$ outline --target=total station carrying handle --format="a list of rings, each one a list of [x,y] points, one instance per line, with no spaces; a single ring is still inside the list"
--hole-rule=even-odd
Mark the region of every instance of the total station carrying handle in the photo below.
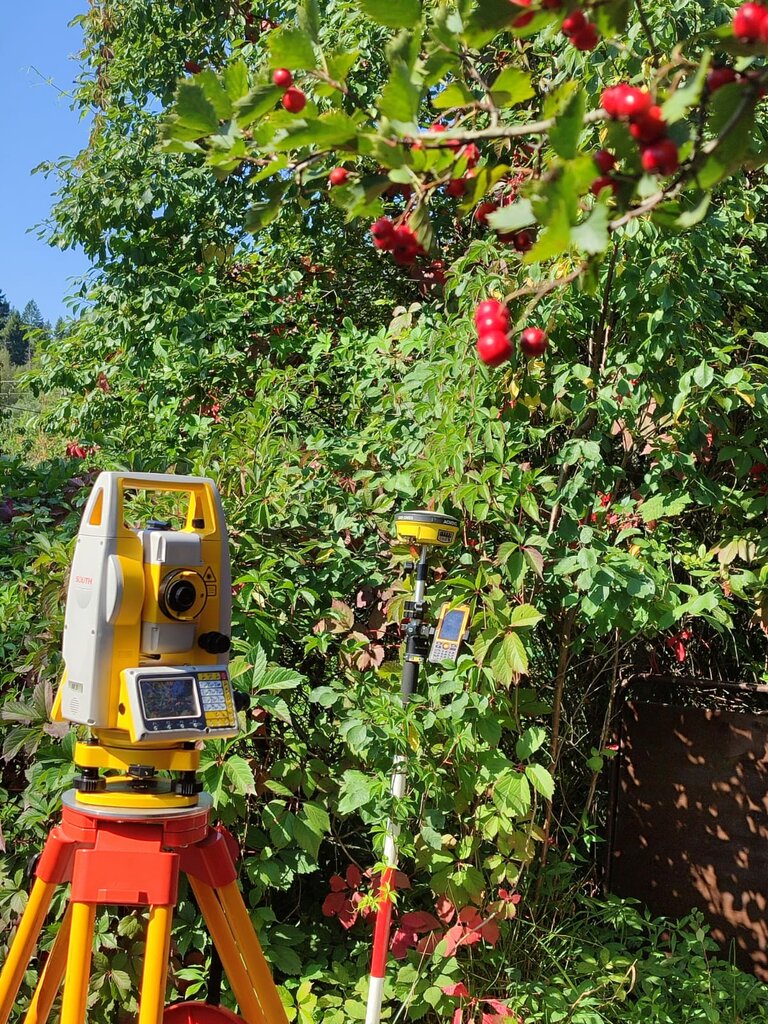
[[[82,535],[110,538],[128,538],[136,532],[125,523],[125,491],[130,490],[189,493],[189,502],[186,517],[185,530],[196,532],[208,540],[224,540],[224,515],[220,497],[214,481],[209,478],[166,474],[102,472],[97,478],[83,513],[80,529]]]

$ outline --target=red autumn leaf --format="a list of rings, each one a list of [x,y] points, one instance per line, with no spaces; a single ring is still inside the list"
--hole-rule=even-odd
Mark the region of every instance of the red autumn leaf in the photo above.
[[[416,933],[398,928],[395,932],[391,946],[391,952],[395,959],[402,959],[406,954],[408,949],[413,948],[418,937]]]
[[[442,987],[442,992],[448,996],[457,997],[469,997],[469,992],[466,986],[463,982],[460,982]]]
[[[464,925],[458,924],[450,928],[444,937],[446,942],[446,956],[449,957],[453,955],[465,933]]]
[[[403,929],[414,931],[418,933],[430,931],[441,928],[441,922],[433,915],[424,911],[416,911],[404,914],[400,920],[400,925]]]
[[[444,924],[449,924],[456,913],[456,908],[448,898],[441,895],[436,902],[435,907],[437,915]]]
[[[362,879],[362,872],[354,865],[350,864],[346,870],[346,881],[350,888],[356,889],[360,886]]]
[[[346,901],[346,897],[343,893],[333,892],[327,895],[322,905],[322,912],[324,916],[334,916],[340,913],[343,906]]]
[[[459,913],[458,920],[469,928],[475,928],[482,923],[482,918],[477,908],[472,906],[465,906]]]
[[[489,945],[494,946],[500,937],[500,930],[497,924],[494,920],[490,920],[477,930],[482,937]]]
[[[418,953],[429,955],[435,951],[441,940],[441,935],[437,932],[433,931],[422,937],[417,944],[416,949]]]
[[[346,930],[352,927],[357,919],[358,914],[352,901],[347,899],[338,914],[339,921]]]
[[[452,1019],[452,1024],[463,1024],[464,1015],[463,1011],[459,1006],[454,1012]]]

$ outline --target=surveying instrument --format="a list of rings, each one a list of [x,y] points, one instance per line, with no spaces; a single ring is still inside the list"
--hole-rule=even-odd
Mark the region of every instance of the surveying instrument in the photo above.
[[[439,611],[436,626],[426,623],[428,609],[425,597],[430,549],[450,547],[458,534],[459,523],[455,518],[427,510],[415,510],[396,515],[395,522],[397,538],[418,556],[418,561],[406,563],[405,569],[416,572],[413,599],[405,603],[403,620],[406,642],[400,694],[403,707],[407,707],[416,689],[420,667],[426,661],[433,663],[456,662],[462,641],[466,638],[470,614],[469,606],[444,603]],[[376,1024],[380,1022],[391,926],[395,875],[398,859],[398,825],[390,819],[387,823],[383,855],[384,867],[379,881],[365,1024]],[[400,753],[394,757],[390,791],[394,798],[401,799],[405,793],[406,773],[406,757]]]
[[[247,1024],[287,1024],[287,1017],[237,884],[237,845],[226,829],[209,824],[212,802],[197,779],[201,742],[235,736],[239,730],[227,664],[230,644],[231,584],[225,520],[216,485],[208,478],[149,474],[100,473],[83,512],[68,588],[63,647],[65,670],[53,709],[53,719],[81,726],[88,736],[76,744],[74,788],[63,794],[61,822],[52,829],[37,864],[34,885],[0,976],[0,1024],[7,1022],[57,885],[71,883],[70,902],[24,1018],[24,1024],[45,1024],[63,980],[61,1024],[84,1024],[97,905],[112,904],[149,908],[137,1024],[223,1024],[242,1020],[224,1007],[192,1002],[164,1007],[171,931],[180,870],[186,875],[242,1015]],[[177,529],[167,519],[149,519],[142,528],[126,523],[129,500],[157,492],[186,506]]]

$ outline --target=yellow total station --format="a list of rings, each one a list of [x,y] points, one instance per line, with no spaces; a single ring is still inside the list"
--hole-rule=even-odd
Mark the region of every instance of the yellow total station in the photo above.
[[[76,782],[80,803],[157,809],[195,805],[199,788],[195,775],[200,760],[195,741],[233,736],[239,731],[227,665],[231,624],[231,581],[225,521],[220,497],[213,481],[202,477],[104,472],[98,476],[82,516],[68,588],[63,647],[65,670],[54,709],[54,718],[89,727],[89,740],[76,745],[75,760],[82,772]],[[172,517],[129,524],[128,516],[147,508],[172,508]],[[177,779],[161,780],[157,772],[180,773]],[[117,777],[101,778],[101,770],[117,771]]]

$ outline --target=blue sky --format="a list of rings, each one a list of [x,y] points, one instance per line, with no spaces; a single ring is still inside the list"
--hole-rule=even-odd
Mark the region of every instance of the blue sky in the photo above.
[[[84,275],[89,263],[81,252],[53,250],[27,230],[46,218],[51,208],[55,179],[29,173],[39,162],[77,153],[87,142],[88,126],[71,107],[71,90],[79,69],[76,57],[83,39],[79,27],[67,27],[72,18],[88,9],[87,0],[35,0],[27,3],[5,3],[0,30],[0,183],[0,287],[12,305],[20,309],[33,297],[46,318],[52,320],[67,313],[64,297],[73,291],[72,279]]]

